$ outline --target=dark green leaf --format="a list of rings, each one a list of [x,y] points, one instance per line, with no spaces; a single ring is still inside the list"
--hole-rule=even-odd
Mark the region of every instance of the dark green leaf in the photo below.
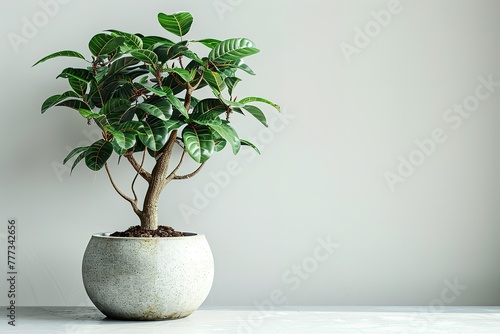
[[[202,44],[206,46],[211,49],[212,49],[220,44],[221,42],[220,40],[207,38],[205,39],[203,39],[194,41],[192,42],[197,42]]]
[[[153,50],[158,57],[158,60],[162,63],[164,63],[169,60],[179,57],[184,52],[187,50],[187,45],[188,41],[181,41],[173,45],[167,44],[160,44],[153,49],[155,50]]]
[[[127,150],[131,148],[135,145],[136,139],[136,138],[135,134],[131,133],[126,133],[119,131],[121,130],[116,129],[111,126],[105,126],[104,129],[109,132],[113,135],[114,141],[116,141],[116,145],[117,145],[122,149]]]
[[[72,158],[76,155],[86,151],[89,147],[90,146],[87,146],[83,147],[79,147],[72,150],[66,157],[63,161],[63,164],[65,164]]]
[[[133,120],[132,119],[134,115],[133,109],[130,108],[131,104],[130,101],[120,98],[115,98],[108,101],[102,108],[100,112],[103,116],[105,114],[111,125]]]
[[[242,145],[249,146],[253,148],[258,154],[261,154],[259,149],[252,143],[248,141],[242,139],[240,140]]]
[[[100,170],[104,165],[111,155],[113,151],[113,147],[111,143],[107,142],[101,139],[92,144],[88,149],[85,155],[85,162],[88,168],[94,171]]]
[[[83,152],[77,157],[73,163],[70,171],[70,175],[71,175],[73,170],[79,163],[81,161],[85,158],[86,154],[86,150],[85,152]]]
[[[221,42],[209,53],[208,57],[211,61],[216,63],[227,62],[235,61],[248,56],[258,53],[260,51],[254,47],[254,43],[248,39],[244,38],[233,38]]]
[[[195,125],[189,125],[185,127],[182,133],[183,141],[185,145],[185,149],[192,158],[194,160],[199,163],[202,163],[208,160],[214,152],[215,144],[213,140],[212,134],[209,128],[205,126]]]
[[[41,108],[41,112],[42,114],[48,109],[56,105],[60,102],[68,98],[73,97],[80,97],[78,94],[73,91],[68,91],[66,92],[58,95],[54,95],[46,99],[43,103]]]
[[[139,134],[139,138],[142,143],[148,148],[155,152],[161,149],[166,142],[168,130],[166,124],[161,120],[153,116],[149,116],[146,120],[142,122],[144,126],[143,130],[144,132]]]
[[[109,77],[113,76],[119,73],[124,72],[124,70],[138,64],[139,60],[133,57],[123,57],[113,61],[107,70],[106,76]]]
[[[158,56],[153,52],[149,50],[137,49],[139,50],[134,50],[130,52],[131,55],[136,58],[145,63],[150,64],[154,66],[156,66],[156,65],[158,61]]]
[[[53,53],[41,59],[31,66],[36,66],[36,65],[46,61],[47,60],[54,58],[63,56],[68,57],[74,57],[82,59],[85,59],[84,56],[77,52],[68,50],[64,50],[66,51],[61,51]]]
[[[78,111],[81,109],[85,109],[90,110],[89,106],[87,104],[80,100],[66,100],[56,104],[56,106],[63,106],[68,107],[74,109]]]
[[[143,43],[141,39],[136,35],[116,30],[109,30],[107,31],[111,32],[113,37],[121,36],[125,38],[124,44],[128,45],[131,49],[142,49],[143,47]]]
[[[231,126],[226,123],[223,123],[219,125],[210,125],[210,128],[214,130],[231,145],[233,153],[236,154],[240,151],[241,143],[238,135],[236,131]]]
[[[265,126],[268,127],[267,121],[265,116],[261,109],[260,109],[257,107],[251,105],[247,105],[243,108],[252,115],[258,120]]]
[[[165,38],[157,36],[147,36],[141,38],[143,42],[143,48],[152,50],[153,49],[157,46],[161,44],[170,45],[170,46],[175,44],[175,43]]]
[[[226,85],[227,85],[229,94],[232,96],[233,92],[233,91],[236,86],[236,85],[242,80],[236,77],[226,77],[224,81],[225,81]]]
[[[216,93],[216,95],[220,94],[225,88],[226,87],[223,79],[219,73],[209,70],[204,70],[204,74],[203,79]]]
[[[70,68],[66,68],[56,77],[59,78],[59,77],[66,78],[74,78],[74,79],[82,81],[86,83],[90,82],[93,78],[92,74],[89,70],[85,69]]]
[[[171,115],[171,112],[168,118],[166,116],[161,109],[154,105],[145,103],[141,103],[137,105],[137,109],[138,108],[149,114],[158,118],[164,120],[168,119]]]
[[[100,33],[92,37],[89,43],[89,48],[93,56],[97,57],[109,54],[119,48],[125,42],[125,38],[121,36],[115,37],[104,33]]]
[[[187,111],[183,104],[173,93],[168,87],[163,87],[163,89],[166,93],[167,98],[172,105],[186,118],[189,118],[188,112]]]
[[[174,73],[180,77],[184,82],[190,82],[193,80],[193,76],[192,75],[188,70],[180,68],[168,68],[164,70],[170,73]]]
[[[188,33],[191,27],[193,20],[193,18],[191,14],[187,12],[180,12],[169,15],[162,13],[158,13],[158,20],[162,27],[171,33],[178,36],[182,38],[182,37]]]
[[[218,99],[212,98],[208,98],[202,100],[197,103],[193,111],[192,116],[193,117],[204,114],[211,111],[216,110],[224,112],[226,111],[226,106]]]

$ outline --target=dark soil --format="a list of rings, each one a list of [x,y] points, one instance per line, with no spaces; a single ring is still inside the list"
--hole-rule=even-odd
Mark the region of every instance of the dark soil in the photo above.
[[[138,225],[136,226],[132,226],[125,231],[121,232],[117,231],[111,234],[110,236],[115,237],[142,237],[147,238],[168,237],[179,237],[184,236],[183,232],[175,231],[172,227],[159,225],[158,230],[144,230],[140,228],[142,227]]]

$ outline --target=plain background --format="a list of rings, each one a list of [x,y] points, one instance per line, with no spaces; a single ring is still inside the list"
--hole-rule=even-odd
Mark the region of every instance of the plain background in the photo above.
[[[318,0],[300,1],[224,0],[72,1],[27,0],[8,3],[1,12],[1,131],[0,252],[6,253],[6,227],[9,217],[18,218],[18,305],[88,305],[80,274],[81,258],[92,233],[121,230],[137,223],[129,206],[112,189],[105,174],[91,172],[81,165],[70,176],[59,166],[68,151],[96,134],[71,109],[55,108],[41,116],[40,105],[49,96],[66,91],[66,82],[55,77],[66,67],[84,65],[76,59],[59,59],[31,68],[32,63],[52,52],[69,49],[88,55],[87,42],[94,34],[107,29],[171,36],[156,23],[157,12],[191,11],[195,19],[189,39],[250,37],[262,52],[246,60],[258,76],[241,75],[243,81],[238,88],[238,96],[264,96],[280,104],[286,116],[279,118],[271,107],[265,109],[272,126],[267,130],[254,119],[234,119],[242,137],[254,140],[263,150],[258,158],[246,152],[234,157],[228,149],[211,159],[202,173],[190,180],[172,184],[161,196],[160,222],[180,230],[205,233],[214,253],[217,274],[205,306],[267,304],[279,293],[278,305],[500,305],[500,238],[499,127],[500,87],[494,87],[488,97],[480,101],[473,97],[482,77],[500,83],[499,1],[493,0],[385,1]],[[123,188],[128,188],[129,165],[112,163],[113,171]],[[449,114],[449,109],[467,102],[473,111],[465,117]],[[7,283],[0,279],[0,305],[6,302]],[[391,188],[386,176],[404,174]],[[326,243],[336,244],[329,254],[321,246]],[[437,130],[441,142],[428,143]],[[0,254],[0,266],[5,269],[6,255]],[[17,44],[12,42],[13,35],[25,39]],[[411,159],[418,167],[401,166]],[[24,27],[36,22],[35,30]],[[233,175],[224,174],[229,165]]]

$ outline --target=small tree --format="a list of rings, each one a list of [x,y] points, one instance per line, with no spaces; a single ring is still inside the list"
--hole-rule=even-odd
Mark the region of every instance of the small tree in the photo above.
[[[102,132],[102,138],[89,146],[74,148],[64,160],[64,164],[76,157],[70,171],[83,160],[88,168],[95,171],[105,169],[112,185],[119,195],[131,204],[133,210],[140,220],[142,229],[155,231],[158,227],[158,203],[161,192],[170,181],[190,178],[197,174],[212,155],[229,145],[235,155],[243,144],[259,151],[255,145],[240,138],[230,123],[230,116],[235,112],[241,114],[249,113],[267,127],[266,118],[261,109],[250,103],[261,102],[280,110],[278,105],[259,97],[249,97],[238,100],[234,95],[234,89],[241,80],[236,75],[239,70],[254,76],[254,72],[241,59],[259,52],[252,41],[245,38],[233,38],[222,41],[214,39],[184,40],[194,20],[189,12],[181,12],[170,15],[158,13],[158,21],[165,30],[181,38],[177,43],[162,37],[128,33],[116,30],[108,30],[92,37],[88,45],[92,56],[86,68],[66,68],[57,77],[67,79],[72,90],[50,97],[43,102],[41,109],[42,113],[53,106],[62,106],[74,109],[90,124],[95,123]],[[134,169],[136,173],[131,185],[132,196],[127,195],[118,188],[111,175],[107,162],[113,152],[126,159]],[[190,174],[178,175],[186,153],[200,165]],[[134,186],[139,175],[148,185],[141,210]],[[80,53],[73,51],[61,51],[46,56],[33,65],[61,56],[85,59]],[[193,43],[200,43],[208,48],[207,57],[200,57],[188,48]],[[192,94],[203,87],[208,87],[213,92],[214,98],[196,99]],[[174,145],[180,145],[182,153],[175,167],[169,169]],[[155,160],[153,169],[149,172],[143,167],[147,156]]]

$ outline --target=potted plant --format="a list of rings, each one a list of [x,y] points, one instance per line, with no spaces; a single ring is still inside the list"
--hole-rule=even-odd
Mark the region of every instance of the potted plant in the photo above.
[[[242,72],[255,74],[241,59],[259,52],[252,41],[246,38],[185,40],[193,21],[192,15],[186,11],[169,15],[158,13],[158,21],[163,28],[180,38],[178,42],[162,37],[128,33],[117,30],[107,30],[92,37],[88,45],[92,58],[88,60],[76,51],[62,51],[51,54],[36,62],[33,66],[56,57],[75,57],[86,61],[86,67],[64,69],[57,78],[66,78],[71,89],[63,93],[49,97],[42,104],[41,113],[57,105],[74,109],[90,125],[98,126],[103,137],[89,146],[74,148],[64,160],[64,164],[72,161],[71,171],[82,161],[93,171],[104,169],[117,193],[130,204],[140,223],[123,232],[93,234],[84,255],[82,266],[84,285],[91,300],[108,317],[122,319],[171,319],[186,317],[199,307],[209,293],[213,279],[213,257],[205,237],[200,234],[179,232],[158,223],[158,205],[161,192],[171,181],[188,179],[198,173],[212,155],[228,146],[236,155],[244,145],[259,151],[254,144],[240,138],[230,121],[234,114],[250,114],[267,127],[266,118],[255,102],[267,104],[279,110],[276,104],[260,97],[236,98],[234,91],[241,79],[236,75]],[[108,162],[113,153],[128,162],[136,174],[131,183],[131,194],[126,194],[114,182]],[[179,171],[187,153],[199,166],[190,173],[181,175]],[[147,183],[147,190],[141,202],[135,188],[137,178]],[[206,56],[201,57],[189,48],[196,43],[206,48]],[[210,98],[196,98],[194,94],[203,89],[212,93]],[[149,170],[145,167],[147,159],[151,159],[153,167]]]

